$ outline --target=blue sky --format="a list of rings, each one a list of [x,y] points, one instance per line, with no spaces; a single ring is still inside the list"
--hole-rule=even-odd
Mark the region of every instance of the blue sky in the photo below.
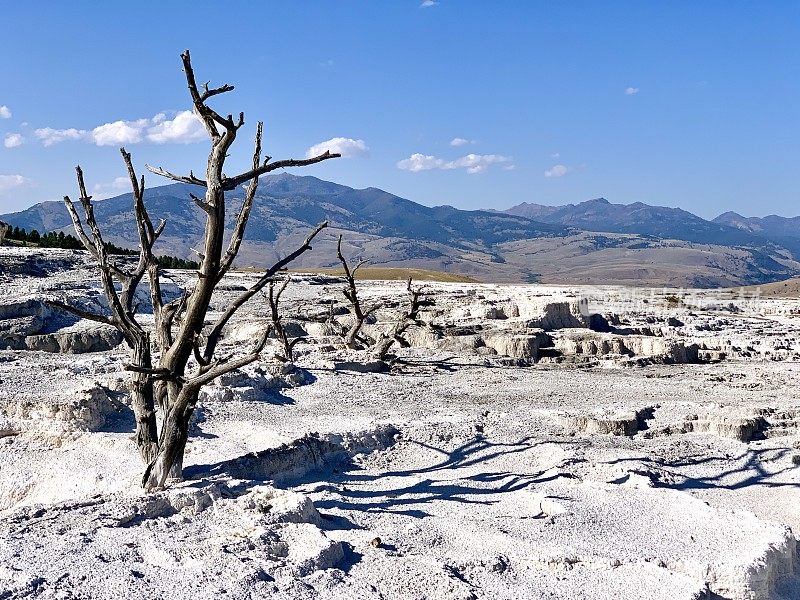
[[[730,209],[747,215],[800,214],[800,2],[711,1],[699,2],[542,2],[439,0],[293,2],[137,2],[133,4],[82,2],[3,2],[0,26],[0,139],[0,213],[75,193],[74,165],[80,163],[98,197],[125,192],[117,178],[124,174],[117,149],[122,141],[141,170],[146,162],[177,171],[202,171],[208,142],[196,135],[178,54],[189,47],[199,80],[234,84],[237,90],[216,99],[219,112],[245,112],[248,121],[230,161],[230,172],[246,166],[256,120],[265,121],[266,151],[275,158],[302,157],[316,144],[337,138],[350,157],[295,171],[358,187],[374,186],[428,205],[449,204],[462,208],[505,208],[523,201],[558,205],[602,196],[616,203],[643,202],[684,208],[708,218]],[[166,183],[149,174],[149,185]]]

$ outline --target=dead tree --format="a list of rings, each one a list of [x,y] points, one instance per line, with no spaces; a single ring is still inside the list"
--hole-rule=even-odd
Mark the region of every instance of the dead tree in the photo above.
[[[80,168],[77,169],[81,204],[91,237],[86,232],[75,207],[67,196],[64,200],[79,238],[99,264],[101,280],[111,315],[94,314],[57,301],[52,304],[80,317],[118,327],[132,351],[131,360],[133,406],[137,421],[137,444],[147,466],[141,483],[148,489],[162,487],[169,475],[180,476],[190,420],[201,388],[220,376],[257,360],[267,341],[272,327],[267,328],[249,353],[243,356],[220,358],[215,353],[225,327],[237,310],[273,280],[274,275],[311,248],[311,242],[328,223],[318,225],[299,248],[270,267],[254,285],[239,295],[204,334],[212,293],[233,264],[242,243],[255,198],[259,177],[279,168],[308,165],[340,156],[329,151],[309,159],[273,161],[261,156],[262,122],[257,124],[252,167],[236,176],[225,176],[224,163],[240,129],[244,124],[244,114],[223,116],[208,105],[209,99],[235,89],[227,84],[217,88],[197,87],[189,53],[185,51],[181,56],[194,110],[212,140],[204,178],[175,175],[161,168],[147,167],[153,172],[171,179],[205,188],[203,198],[190,193],[190,198],[205,214],[205,226],[200,263],[195,284],[179,298],[165,303],[161,289],[159,266],[153,254],[153,246],[164,228],[164,222],[154,228],[144,205],[144,178],[137,179],[129,155],[121,149],[131,181],[140,245],[139,260],[133,269],[121,266],[109,257]],[[151,335],[136,320],[135,294],[146,272],[148,276],[155,324],[152,339],[159,353],[158,365],[152,366]],[[226,217],[226,193],[243,185],[248,184],[228,245],[224,248]],[[161,431],[156,430],[155,405],[163,411]]]
[[[288,276],[276,290],[275,281],[270,282],[268,288],[268,293],[264,295],[269,304],[272,329],[276,338],[281,344],[283,353],[280,355],[276,355],[276,359],[289,363],[293,363],[293,352],[294,348],[302,339],[302,337],[297,337],[290,339],[282,320],[279,309],[280,298],[291,280]]]
[[[80,317],[115,327],[120,331],[131,352],[129,369],[133,371],[131,386],[132,407],[136,421],[136,442],[140,454],[146,465],[156,458],[158,441],[154,400],[150,335],[136,319],[136,293],[145,273],[149,272],[151,281],[151,299],[160,299],[160,290],[158,286],[158,265],[153,253],[153,246],[165,227],[164,220],[155,228],[144,205],[145,178],[137,179],[132,163],[130,154],[121,147],[121,154],[126,165],[132,188],[133,207],[138,229],[140,251],[137,263],[132,267],[120,266],[109,257],[103,237],[94,215],[94,207],[87,192],[81,167],[76,168],[80,204],[91,236],[86,231],[76,208],[69,196],[64,196],[64,203],[72,220],[75,231],[85,248],[97,260],[103,290],[110,309],[110,315],[92,313],[58,301],[49,301],[50,305]]]
[[[420,312],[425,308],[433,305],[434,303],[421,288],[416,289],[412,288],[412,280],[409,276],[406,289],[409,295],[407,308],[389,330],[381,334],[380,338],[371,349],[373,355],[380,360],[384,360],[393,344],[397,343],[402,347],[409,347],[410,345],[403,335],[408,328],[414,325],[425,326],[425,322],[420,319]]]
[[[216,350],[224,328],[236,311],[270,282],[275,274],[311,247],[311,241],[327,225],[323,222],[310,234],[301,247],[268,269],[256,283],[236,299],[211,326],[207,335],[203,336],[209,306],[214,289],[231,267],[240,249],[253,204],[260,176],[280,168],[309,165],[340,156],[327,151],[313,158],[272,161],[271,157],[261,158],[262,122],[258,123],[251,169],[229,177],[223,170],[231,147],[245,121],[243,112],[236,119],[231,115],[224,116],[209,106],[209,99],[233,90],[231,84],[209,89],[207,83],[199,87],[196,81],[189,52],[185,51],[181,56],[194,111],[209,135],[211,142],[204,178],[197,178],[191,170],[188,176],[174,174],[159,167],[147,167],[153,172],[175,181],[192,184],[205,189],[204,197],[191,195],[191,199],[205,214],[206,221],[199,268],[195,285],[179,302],[157,307],[156,338],[161,351],[159,365],[152,373],[163,381],[158,390],[158,396],[164,415],[157,456],[147,465],[142,484],[149,489],[163,486],[171,470],[180,471],[188,433],[189,422],[197,402],[201,387],[223,374],[242,367],[256,360],[268,339],[264,335],[251,353],[241,358],[221,359],[216,356]],[[226,192],[235,190],[244,184],[248,184],[227,248],[223,250],[226,219]],[[188,374],[187,369],[192,358],[197,362],[196,373]]]
[[[367,261],[361,260],[352,270],[341,251],[342,235],[339,235],[337,246],[337,256],[343,268],[346,282],[342,292],[350,304],[353,318],[353,322],[344,335],[344,340],[347,347],[353,349],[357,349],[370,344],[370,340],[366,339],[361,333],[362,328],[367,318],[380,308],[380,304],[375,304],[365,309],[361,305],[355,280],[355,274]]]

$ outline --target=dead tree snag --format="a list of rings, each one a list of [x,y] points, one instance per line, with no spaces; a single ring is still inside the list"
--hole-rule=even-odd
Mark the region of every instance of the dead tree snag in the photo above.
[[[111,308],[111,315],[93,315],[61,303],[63,310],[120,328],[133,352],[129,370],[133,373],[134,392],[142,398],[135,400],[140,451],[147,464],[142,483],[148,489],[162,487],[169,476],[180,476],[190,420],[201,388],[216,378],[258,360],[272,328],[267,329],[248,354],[238,357],[219,358],[216,351],[224,328],[236,311],[274,279],[274,275],[310,248],[314,238],[327,224],[318,225],[299,248],[269,268],[257,282],[232,302],[218,319],[206,330],[208,311],[215,288],[233,265],[242,243],[255,199],[260,176],[281,168],[310,165],[340,156],[327,151],[312,158],[274,161],[268,156],[262,158],[262,122],[257,123],[252,167],[234,176],[225,175],[224,165],[231,148],[245,122],[244,114],[223,116],[208,104],[210,99],[233,90],[233,86],[227,84],[214,88],[197,85],[189,52],[185,51],[181,57],[194,112],[208,133],[211,145],[203,177],[176,175],[160,167],[147,167],[152,172],[172,180],[198,186],[205,191],[202,195],[190,194],[190,200],[203,211],[205,219],[204,235],[198,252],[200,263],[195,282],[181,297],[165,303],[160,287],[158,265],[152,254],[152,247],[165,225],[154,228],[144,207],[144,179],[137,180],[128,154],[122,149],[134,192],[134,205],[139,233],[140,259],[131,271],[109,259],[79,167],[80,202],[91,234],[86,233],[72,202],[65,198],[76,232],[86,248],[99,263],[102,284]],[[159,352],[158,365],[152,366],[150,334],[135,320],[133,298],[146,271],[148,275],[155,322],[152,341]],[[226,193],[236,189],[247,183],[243,204],[232,227],[233,233],[226,246],[224,242],[226,227]],[[154,407],[157,403],[163,413],[161,430],[156,439]],[[116,290],[114,281],[121,283],[121,293]]]
[[[407,307],[388,331],[384,332],[371,349],[373,355],[380,360],[384,360],[393,344],[396,343],[402,347],[409,347],[409,343],[403,336],[407,329],[412,326],[426,326],[425,322],[420,319],[420,312],[425,308],[433,305],[434,301],[427,296],[421,288],[416,289],[412,288],[412,278],[407,279],[408,302]]]
[[[291,280],[288,276],[277,288],[274,281],[269,282],[268,293],[264,294],[270,308],[270,317],[274,334],[276,338],[281,344],[282,354],[275,357],[284,362],[292,363],[294,356],[294,347],[304,338],[300,337],[290,338],[284,325],[280,313],[279,308],[280,298]]]
[[[352,316],[352,323],[344,334],[344,340],[347,347],[353,349],[358,349],[370,345],[371,341],[361,334],[361,330],[368,317],[380,308],[380,304],[375,304],[363,309],[359,298],[355,278],[356,272],[368,261],[362,260],[351,269],[342,252],[342,236],[340,234],[337,245],[337,256],[343,268],[346,281],[343,290],[343,294],[350,304]]]

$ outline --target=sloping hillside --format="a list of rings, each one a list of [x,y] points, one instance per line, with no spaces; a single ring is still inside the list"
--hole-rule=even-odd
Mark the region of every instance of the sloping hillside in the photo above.
[[[296,247],[315,224],[327,219],[331,227],[316,239],[313,251],[304,255],[295,268],[329,268],[337,266],[335,246],[339,232],[345,235],[345,252],[379,267],[427,269],[461,274],[485,281],[534,282],[628,283],[633,285],[730,286],[765,282],[800,275],[800,265],[793,259],[791,251],[759,235],[724,225],[709,222],[684,211],[641,204],[615,205],[601,199],[563,207],[516,208],[537,217],[493,211],[463,211],[449,206],[427,207],[376,188],[358,190],[315,178],[280,174],[263,178],[237,264],[240,268],[267,266]],[[204,215],[188,198],[193,186],[174,184],[149,189],[145,197],[152,217],[168,221],[159,243],[159,253],[195,259],[194,249],[203,235]],[[130,193],[96,203],[95,212],[108,240],[122,246],[135,247],[137,240]],[[71,231],[71,223],[63,204],[49,201],[18,213],[0,215],[0,219],[26,229]],[[229,223],[233,223],[245,195],[243,189],[229,193]]]

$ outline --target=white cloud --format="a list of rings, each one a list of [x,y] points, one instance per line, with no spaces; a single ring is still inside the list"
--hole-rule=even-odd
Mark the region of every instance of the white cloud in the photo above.
[[[561,177],[567,174],[570,170],[568,167],[562,164],[557,164],[552,167],[544,171],[544,176],[550,178],[556,178]]]
[[[484,155],[470,154],[451,162],[453,168],[466,168],[468,173],[473,174],[484,172],[493,164],[509,162],[512,158],[493,154],[489,155]]]
[[[55,129],[47,127],[34,130],[34,134],[37,139],[41,140],[44,146],[50,146],[64,141],[85,139],[89,132],[85,130],[79,130],[74,128],[66,129]]]
[[[12,116],[11,110],[5,105],[0,105],[0,118],[5,119],[10,119]]]
[[[21,134],[17,133],[10,133],[5,136],[4,141],[4,146],[7,148],[12,148],[20,146],[24,143],[24,138]]]
[[[469,144],[475,144],[477,140],[471,140],[463,138],[457,137],[448,142],[452,147],[458,147],[463,146]]]
[[[101,183],[95,184],[93,191],[99,193],[106,191],[112,190],[121,190],[126,189],[130,185],[130,181],[129,177],[120,176],[115,178],[112,182],[108,183]]]
[[[396,164],[399,169],[414,172],[437,169],[442,170],[466,169],[467,173],[474,174],[485,172],[492,164],[505,163],[510,162],[511,158],[505,156],[493,154],[487,155],[469,154],[463,157],[449,161],[429,155],[424,155],[420,153],[414,153],[409,158],[401,160]]]
[[[510,164],[502,167],[503,170],[508,171],[512,171],[516,169],[516,165],[514,164]]]
[[[23,185],[30,182],[28,179],[20,175],[0,175],[0,192],[4,192]]]
[[[438,0],[423,0],[420,6],[422,8],[432,7],[438,4]]]
[[[154,125],[148,129],[147,139],[155,144],[176,143],[181,143],[185,144],[200,141],[207,138],[207,132],[198,117],[191,110],[178,113],[173,120],[166,120],[164,114],[160,113],[153,118]]]
[[[558,152],[556,152],[549,155],[553,158],[558,158],[560,157],[560,153]]]
[[[447,162],[443,160],[430,155],[424,155],[420,153],[414,153],[408,158],[397,162],[397,167],[402,170],[407,170],[413,172],[435,169],[444,169]]]
[[[625,90],[625,94],[628,95],[636,95],[640,91],[639,88],[633,87],[627,87]]]
[[[111,183],[101,183],[95,184],[92,191],[92,195],[97,199],[101,199],[122,193],[126,191],[130,191],[130,178],[121,176],[116,178]]]
[[[203,125],[192,111],[181,111],[172,119],[167,119],[165,113],[158,113],[154,117],[128,121],[120,120],[100,125],[90,130],[42,128],[34,130],[34,134],[46,147],[66,141],[82,140],[99,146],[133,144],[146,141],[156,144],[178,143],[187,144],[205,139],[206,135]]]
[[[133,144],[141,142],[143,138],[143,132],[145,128],[150,122],[148,119],[142,119],[135,121],[124,121],[120,120],[111,123],[107,123],[94,128],[90,135],[90,140],[99,146]]]
[[[321,142],[310,147],[306,152],[306,157],[311,158],[323,154],[326,150],[335,153],[339,153],[344,158],[351,158],[364,157],[368,155],[369,149],[364,140],[341,137],[336,137],[325,141]]]

